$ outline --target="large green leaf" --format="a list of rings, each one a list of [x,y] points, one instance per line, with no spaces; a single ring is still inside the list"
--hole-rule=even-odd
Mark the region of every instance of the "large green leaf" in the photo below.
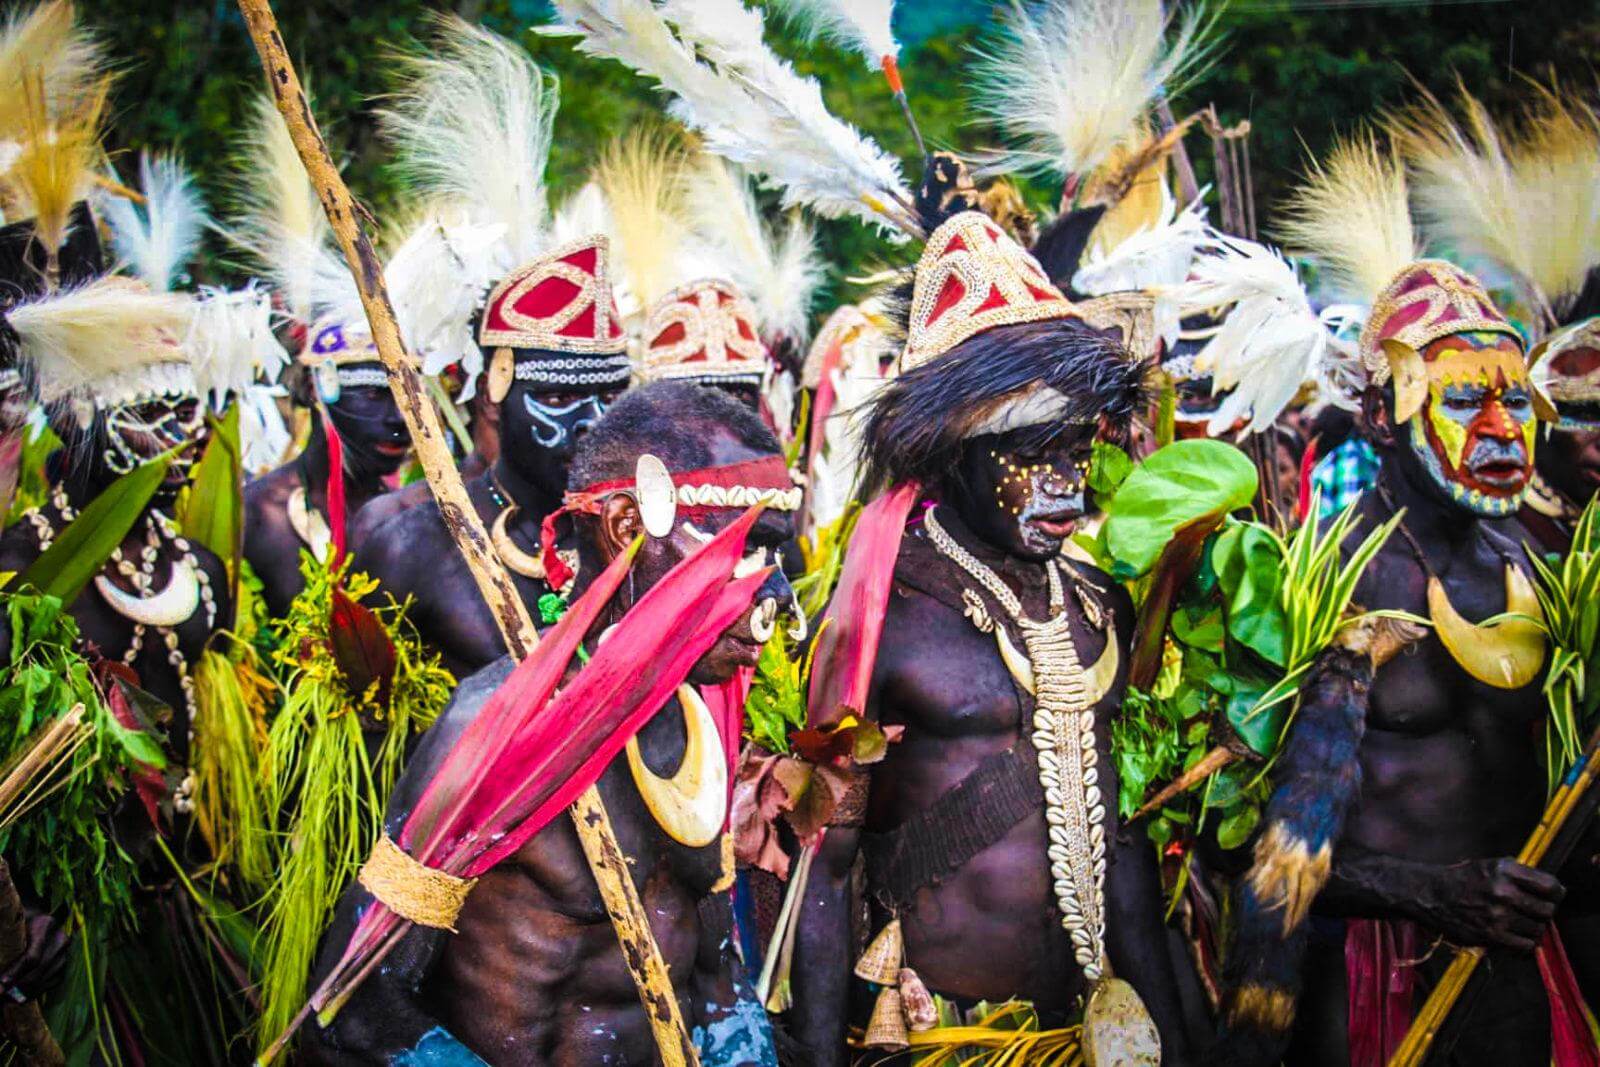
[[[1249,504],[1257,491],[1256,467],[1242,451],[1224,442],[1199,439],[1173,442],[1150,455],[1125,479],[1109,506],[1106,527],[1107,544],[1116,562],[1119,579],[1137,577],[1148,571],[1179,530],[1208,516],[1221,516]]]
[[[5,588],[18,589],[27,586],[71,604],[127,535],[165,478],[173,456],[169,453],[148,462],[120,477],[92,500],[40,556],[25,570],[11,580]]]
[[[240,452],[239,409],[234,403],[221,419],[211,419],[209,441],[192,474],[191,482],[177,515],[178,529],[187,539],[205,546],[225,562],[230,576],[237,574],[237,560],[242,547],[243,527],[242,474]]]
[[[1225,599],[1228,631],[1232,637],[1276,666],[1286,666],[1288,622],[1282,601],[1283,560],[1278,541],[1271,532],[1253,523],[1237,523],[1221,532],[1214,543],[1211,560]]]

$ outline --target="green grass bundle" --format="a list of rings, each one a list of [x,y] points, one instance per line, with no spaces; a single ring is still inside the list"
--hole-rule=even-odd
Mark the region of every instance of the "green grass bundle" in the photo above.
[[[301,569],[307,584],[284,618],[272,623],[284,700],[268,731],[264,802],[267,811],[277,813],[276,873],[262,904],[262,1012],[258,1032],[267,1042],[285,1029],[303,1002],[315,949],[340,896],[355,875],[380,832],[384,806],[400,771],[408,736],[429,726],[447,703],[455,681],[421,645],[398,607],[383,607],[369,613],[359,604],[378,584],[364,576],[332,573],[303,553]],[[335,621],[337,607],[345,618],[352,602],[364,618],[380,622],[393,652],[393,670],[385,677],[354,680],[337,650],[350,643]]]

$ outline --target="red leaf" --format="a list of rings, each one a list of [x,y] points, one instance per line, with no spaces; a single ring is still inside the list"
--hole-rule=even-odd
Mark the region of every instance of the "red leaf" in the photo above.
[[[153,827],[159,828],[159,806],[166,793],[165,780],[160,770],[148,764],[140,764],[133,774],[133,781],[137,795],[147,814]],[[105,689],[107,707],[120,725],[129,730],[144,731],[147,726],[136,713],[131,705],[125,688],[119,681],[113,680]]]
[[[333,594],[329,625],[330,647],[333,656],[352,694],[359,697],[377,683],[377,703],[387,708],[392,680],[396,665],[395,650],[382,625],[373,611],[349,597],[342,588],[335,587]]]

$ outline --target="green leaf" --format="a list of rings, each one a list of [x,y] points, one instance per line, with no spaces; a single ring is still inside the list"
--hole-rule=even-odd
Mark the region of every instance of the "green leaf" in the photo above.
[[[1115,445],[1097,440],[1093,444],[1091,463],[1087,479],[1090,488],[1103,508],[1107,505],[1135,467],[1127,453]]]
[[[1288,622],[1281,595],[1283,576],[1283,557],[1277,538],[1268,530],[1255,523],[1239,523],[1230,526],[1218,535],[1213,548],[1212,561],[1226,602],[1228,634],[1275,666],[1286,666]]]
[[[1211,652],[1219,653],[1223,651],[1224,643],[1223,617],[1221,610],[1211,605],[1191,604],[1179,609],[1172,617],[1172,630],[1175,637],[1185,645]]]
[[[1224,818],[1218,826],[1217,837],[1218,844],[1225,850],[1232,850],[1240,847],[1246,843],[1259,821],[1259,809],[1254,805],[1247,805]]]
[[[173,455],[169,453],[148,462],[120,477],[92,500],[40,556],[5,587],[10,591],[29,586],[66,604],[72,603],[101,568],[131,529],[165,478]]]
[[[1109,505],[1106,526],[1106,542],[1120,572],[1138,576],[1148,571],[1179,530],[1202,520],[1215,520],[1250,503],[1257,490],[1257,474],[1253,463],[1238,448],[1220,441],[1198,439],[1174,442],[1153,453],[1128,476]]]
[[[206,449],[193,469],[191,481],[176,517],[179,530],[188,539],[205,546],[225,562],[230,576],[237,573],[243,538],[242,470],[240,455],[239,407],[234,403],[220,420],[208,417],[210,432]]]
[[[1259,707],[1266,694],[1266,690],[1246,689],[1233,693],[1228,702],[1226,712],[1228,720],[1243,741],[1254,751],[1265,756],[1275,751],[1291,706],[1288,701],[1281,701],[1270,707]]]

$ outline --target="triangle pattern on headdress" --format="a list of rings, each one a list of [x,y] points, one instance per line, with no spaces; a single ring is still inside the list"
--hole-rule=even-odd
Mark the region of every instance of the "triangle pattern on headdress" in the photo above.
[[[650,309],[644,329],[643,370],[647,381],[668,379],[745,380],[758,383],[766,371],[768,351],[760,340],[755,307],[730,283],[712,278],[686,284],[666,294]]]
[[[953,215],[931,235],[916,268],[907,338],[900,365],[902,373],[938,358],[966,340],[996,326],[1076,317],[1074,305],[1051,283],[1037,261],[989,217],[975,210]]]
[[[1432,342],[1447,336],[1472,332],[1500,333],[1522,342],[1522,336],[1497,307],[1477,278],[1443,260],[1418,260],[1399,272],[1377,297],[1360,336],[1359,347],[1363,364],[1381,381],[1387,379],[1388,363],[1381,342],[1394,339],[1419,352]]]
[[[509,275],[492,290],[480,324],[479,343],[487,348],[535,349],[582,354],[606,354],[623,352],[627,344],[613,294],[608,268],[609,246],[605,236],[595,235],[562,245]]]

